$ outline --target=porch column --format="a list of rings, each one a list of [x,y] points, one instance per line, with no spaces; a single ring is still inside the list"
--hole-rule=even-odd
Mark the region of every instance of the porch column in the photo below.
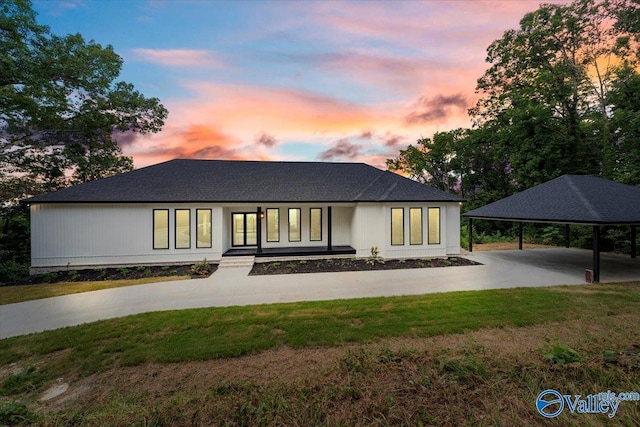
[[[523,224],[521,221],[519,224],[519,250],[523,250]]]
[[[257,253],[261,253],[262,251],[262,244],[261,240],[262,228],[262,211],[260,206],[258,206],[257,209],[257,225],[256,229],[257,233]]]
[[[332,251],[332,207],[328,205],[327,210],[327,249],[328,251]]]
[[[594,224],[593,229],[593,283],[599,283],[600,273],[600,248],[599,244],[600,236],[600,227]]]
[[[570,247],[570,224],[565,224],[565,247],[568,248]]]
[[[469,218],[468,226],[469,240],[469,252],[473,252],[473,219],[471,218]]]
[[[636,225],[631,225],[631,258],[636,258],[637,248],[637,242],[636,244],[637,238]]]

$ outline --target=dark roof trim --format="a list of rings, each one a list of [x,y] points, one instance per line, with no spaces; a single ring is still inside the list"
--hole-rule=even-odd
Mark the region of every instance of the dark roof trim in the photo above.
[[[493,221],[516,222],[536,223],[557,224],[593,225],[605,226],[608,225],[640,225],[640,222],[599,222],[587,221],[565,220],[550,220],[526,218],[511,218],[489,217],[461,214],[465,217],[471,219],[477,219]]]
[[[461,203],[466,202],[466,199],[438,200],[395,200],[391,201],[387,200],[372,201],[368,200],[367,201],[353,200],[352,201],[338,200],[321,201],[315,200],[301,201],[260,200],[240,201],[234,202],[226,201],[204,200],[200,201],[196,200],[191,200],[141,201],[63,201],[30,201],[30,199],[26,199],[19,202],[22,204],[30,205],[41,204],[223,204],[227,205],[240,204],[287,204],[291,205],[298,204],[319,204],[323,205],[332,204],[362,204],[383,203],[387,204],[410,203]]]

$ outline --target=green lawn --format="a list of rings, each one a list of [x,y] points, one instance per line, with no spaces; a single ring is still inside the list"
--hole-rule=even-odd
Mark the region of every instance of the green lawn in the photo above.
[[[545,288],[526,288],[433,294],[417,296],[344,300],[172,311],[148,313],[108,320],[31,335],[0,340],[0,366],[31,357],[43,359],[40,369],[47,371],[52,377],[68,370],[84,375],[118,366],[134,365],[149,362],[178,362],[238,356],[284,345],[295,348],[369,342],[388,337],[422,337],[476,330],[480,328],[535,325],[546,322],[585,318],[593,314],[621,314],[637,311],[640,303],[640,282],[633,283]]]
[[[189,276],[169,276],[167,277],[151,277],[136,279],[113,280],[78,282],[69,282],[47,283],[31,285],[9,286],[4,286],[0,287],[0,305],[65,295],[106,289],[144,284],[177,280],[189,279]]]
[[[584,394],[609,390],[634,391],[640,379],[640,350],[636,328],[640,304],[640,282],[614,284],[456,292],[430,295],[187,310],[141,314],[0,341],[0,422],[22,418],[24,425],[251,425],[414,425],[417,419],[429,425],[536,425],[543,420],[535,411],[535,396],[546,388]],[[277,347],[316,348],[308,353],[324,352],[347,343],[357,343],[358,347],[347,347],[342,355],[329,356],[328,367],[311,374],[303,363],[282,360],[294,380],[269,377],[239,379],[232,360],[216,362],[230,367],[199,383],[198,379],[208,371],[206,364],[179,364],[183,362],[235,357]],[[70,400],[67,407],[39,403],[39,395],[60,377],[79,391],[84,378],[95,373],[96,389],[88,400]],[[434,337],[425,349],[387,347],[398,337]],[[622,425],[633,425],[640,415],[637,404],[627,401],[615,420]],[[574,414],[562,413],[555,425],[574,425],[583,419],[595,425],[608,425],[606,414],[578,420]],[[445,335],[464,332],[462,341]],[[535,327],[553,321],[551,330]],[[552,361],[542,356],[553,349]],[[575,355],[567,364],[560,359]],[[21,371],[6,374],[17,366]]]

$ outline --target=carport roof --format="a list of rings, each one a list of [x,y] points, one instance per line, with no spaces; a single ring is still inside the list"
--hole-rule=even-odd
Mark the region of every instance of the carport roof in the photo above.
[[[588,175],[564,175],[550,181],[466,213],[462,215],[471,218],[511,221],[565,223],[598,225],[631,224],[640,224],[640,188]]]

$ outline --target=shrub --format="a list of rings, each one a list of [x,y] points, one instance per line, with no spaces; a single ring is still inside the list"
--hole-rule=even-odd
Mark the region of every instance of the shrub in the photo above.
[[[370,256],[365,260],[367,264],[372,266],[376,264],[384,264],[384,260],[379,254],[379,250],[377,246],[372,246],[371,248],[371,252]]]
[[[15,281],[29,274],[29,263],[21,263],[11,260],[0,263],[0,283],[10,282]]]
[[[199,262],[192,266],[191,267],[191,273],[194,275],[203,275],[201,276],[207,275],[211,273],[211,266],[205,257],[205,259],[201,262]]]

